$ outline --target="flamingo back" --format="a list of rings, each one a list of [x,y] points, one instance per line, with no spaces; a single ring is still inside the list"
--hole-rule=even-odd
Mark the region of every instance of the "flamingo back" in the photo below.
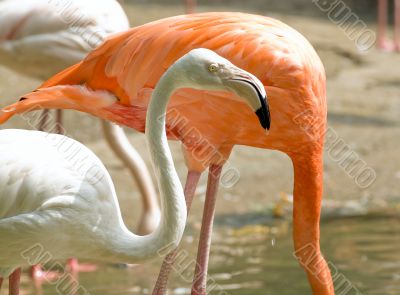
[[[83,59],[87,53],[102,43],[107,36],[128,29],[129,23],[124,11],[116,0],[97,1],[93,0],[72,0],[67,1],[51,0],[0,0],[0,63],[23,74],[32,76],[41,79],[45,79],[57,72]]]

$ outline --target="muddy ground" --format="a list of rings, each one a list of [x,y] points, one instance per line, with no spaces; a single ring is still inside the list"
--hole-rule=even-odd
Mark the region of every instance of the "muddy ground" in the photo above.
[[[270,16],[280,19],[295,28],[307,37],[315,47],[325,65],[328,79],[329,132],[337,136],[337,140],[330,140],[325,157],[325,189],[324,198],[327,205],[323,212],[331,212],[333,207],[335,212],[352,214],[370,211],[384,213],[400,207],[400,169],[399,165],[400,123],[400,54],[382,53],[373,48],[367,52],[359,52],[354,42],[337,26],[322,15],[318,17],[297,16],[293,14],[270,12],[267,7],[258,5],[257,9],[249,9],[251,1],[247,1],[245,6],[229,6],[229,10],[246,11]],[[217,206],[217,214],[242,214],[268,212],[282,193],[290,195],[292,191],[293,176],[291,163],[287,156],[277,152],[246,147],[236,147],[229,163],[240,171],[240,180],[234,187],[221,189]],[[66,113],[67,134],[83,142],[95,151],[105,163],[114,179],[125,216],[132,227],[135,221],[131,218],[140,210],[139,195],[137,188],[124,167],[114,155],[102,139],[99,121],[86,115],[70,111]],[[338,140],[356,154],[364,161],[366,166],[376,173],[376,180],[370,185],[363,188],[357,184],[359,174],[349,175],[339,162],[336,154],[339,149],[333,147]],[[1,106],[12,102],[22,94],[34,88],[39,82],[16,74],[4,68],[0,68],[0,88]],[[183,8],[178,5],[145,5],[140,0],[125,6],[133,25],[138,25],[159,18],[183,13]],[[143,135],[129,130],[130,140],[148,162],[148,156]],[[179,171],[183,181],[186,172],[178,142],[171,143]],[[1,128],[27,128],[26,122],[16,117]],[[202,201],[197,201],[194,205],[191,221],[196,223],[200,220]],[[198,11],[227,10],[226,6],[199,6]],[[205,179],[204,177],[198,192],[201,200],[204,194]],[[374,23],[368,23],[369,29],[375,29]]]

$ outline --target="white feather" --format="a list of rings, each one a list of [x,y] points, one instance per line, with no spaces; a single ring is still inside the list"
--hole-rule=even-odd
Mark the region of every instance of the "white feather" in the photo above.
[[[0,0],[0,63],[23,74],[33,76],[40,79],[45,79],[57,72],[83,59],[89,51],[101,44],[107,36],[129,29],[129,23],[123,10],[116,0],[4,0]]]
[[[163,174],[159,175],[163,212],[160,224],[154,232],[145,236],[138,236],[129,231],[123,222],[113,183],[109,174],[101,162],[88,148],[76,141],[65,136],[37,131],[15,130],[0,130],[0,277],[8,277],[14,270],[22,265],[44,263],[51,259],[64,259],[73,257],[114,262],[137,263],[166,254],[166,250],[158,252],[168,246],[176,247],[182,237],[186,221],[186,206],[182,187],[175,171],[166,139],[166,134],[162,135],[163,147],[156,147],[157,139],[150,140],[152,155],[155,162],[166,167],[157,167]],[[160,129],[161,122],[155,121],[149,128]]]

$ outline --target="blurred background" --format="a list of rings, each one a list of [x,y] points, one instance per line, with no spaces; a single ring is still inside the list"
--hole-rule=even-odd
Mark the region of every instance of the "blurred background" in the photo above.
[[[400,53],[380,52],[374,44],[364,47],[347,32],[329,12],[321,8],[322,1],[301,0],[283,1],[261,0],[234,1],[224,0],[197,1],[196,12],[211,11],[239,11],[274,17],[295,28],[311,42],[320,56],[326,69],[328,85],[328,134],[325,156],[325,188],[321,230],[321,242],[323,253],[341,279],[336,282],[348,282],[362,294],[400,294],[400,220],[398,216],[400,209],[400,166],[399,156],[400,134]],[[306,278],[293,255],[291,236],[291,200],[293,177],[291,162],[287,156],[278,152],[236,146],[229,163],[240,171],[240,179],[236,184],[219,192],[209,274],[219,287],[209,294],[220,294],[219,286],[229,294],[310,294]],[[138,216],[141,208],[138,190],[124,166],[112,153],[102,137],[100,124],[97,119],[68,110],[65,116],[65,127],[68,135],[86,144],[103,160],[115,182],[124,217],[130,228],[134,229],[137,223],[131,216]],[[80,283],[92,294],[147,294],[151,291],[160,264],[159,260],[149,264],[129,268],[101,265],[96,273],[80,273]],[[158,1],[142,0],[126,0],[123,5],[132,26],[186,12],[181,0]],[[13,72],[0,66],[0,87],[1,105],[7,105],[23,94],[37,87],[40,82]],[[206,178],[204,176],[197,192],[182,248],[188,253],[188,263],[195,258],[203,204]],[[344,4],[372,31],[376,30],[376,0],[345,0]],[[189,294],[192,269],[176,270],[170,284],[171,294]],[[149,165],[144,135],[127,130],[131,141]],[[171,142],[178,170],[183,181],[186,174],[179,143]],[[1,128],[29,128],[23,120],[17,116]],[[23,276],[23,294],[37,294],[28,277]],[[344,160],[351,151],[359,160],[359,168]],[[43,285],[43,294],[57,294],[53,285]],[[393,1],[389,1],[389,20],[392,24]],[[353,293],[339,293],[346,288],[338,285],[337,294],[357,294]],[[392,26],[389,26],[388,37],[392,37]]]

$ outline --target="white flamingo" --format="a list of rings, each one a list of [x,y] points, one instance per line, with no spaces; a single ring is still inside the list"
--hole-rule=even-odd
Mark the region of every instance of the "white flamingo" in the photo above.
[[[93,49],[102,43],[108,35],[124,31],[129,28],[129,22],[120,4],[115,0],[0,0],[0,63],[22,74],[42,80],[46,79],[67,67],[80,61]],[[102,122],[105,138],[116,154],[128,168],[138,184],[142,199],[143,209],[137,232],[143,235],[154,230],[159,222],[160,214],[156,193],[150,174],[143,160],[134,148],[130,145],[126,135],[120,127],[110,123]],[[57,114],[57,120],[61,122],[61,110]],[[44,123],[44,119],[41,128],[42,130]]]
[[[1,130],[0,135],[0,200],[2,205],[0,209],[0,277],[10,277],[10,294],[14,295],[18,294],[20,265],[45,263],[50,257],[42,254],[49,253],[52,259],[64,259],[70,257],[86,258],[107,261],[137,263],[155,256],[159,249],[171,243],[177,245],[183,233],[186,219],[186,208],[183,192],[168,149],[159,145],[160,138],[149,140],[154,163],[163,171],[168,168],[168,173],[158,174],[164,211],[160,225],[156,231],[146,236],[137,236],[127,229],[122,219],[115,189],[110,176],[100,160],[88,149],[83,145],[62,135],[45,133],[40,131],[12,130]],[[162,124],[155,120],[149,125],[148,137],[159,137],[163,135],[156,131],[162,129],[156,124]],[[71,146],[80,153],[71,154]],[[35,252],[37,256],[33,257],[31,252]],[[44,262],[39,256],[44,256]]]
[[[146,122],[146,137],[161,194],[162,214],[160,224],[154,232],[145,236],[138,236],[130,232],[123,223],[114,186],[107,171],[99,159],[83,145],[62,135],[44,133],[39,131],[7,130],[0,131],[0,201],[2,205],[0,209],[0,287],[2,281],[1,277],[10,277],[10,295],[17,295],[19,291],[20,265],[26,265],[32,258],[29,250],[38,247],[50,254],[52,259],[62,259],[74,256],[80,258],[129,263],[139,263],[160,254],[160,249],[167,247],[175,248],[181,240],[185,225],[187,212],[183,190],[174,166],[166,135],[165,118],[167,104],[173,92],[180,88],[192,88],[208,90],[233,91],[238,95],[245,94],[243,98],[253,110],[260,109],[262,98],[256,89],[262,89],[262,83],[250,74],[238,68],[212,51],[205,49],[195,49],[181,58],[164,73],[154,91],[148,108]],[[80,153],[73,159],[69,153],[71,144],[79,146]],[[48,260],[48,256],[37,253],[33,263],[40,263],[40,257]],[[108,96],[110,100],[116,98],[110,93],[98,91],[97,95]]]

